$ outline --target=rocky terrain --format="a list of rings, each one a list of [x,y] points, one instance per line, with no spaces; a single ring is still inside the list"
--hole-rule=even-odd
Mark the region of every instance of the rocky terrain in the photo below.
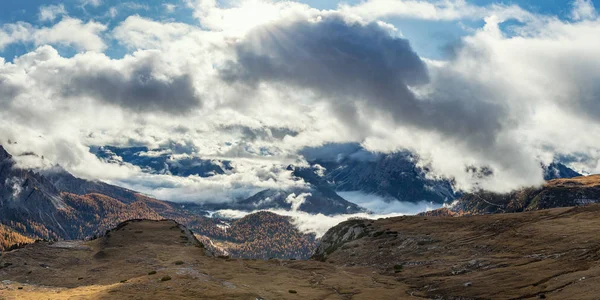
[[[443,208],[439,210],[425,213],[422,215],[463,215],[508,213],[528,211],[560,207],[565,207],[586,205],[600,202],[600,175],[591,175],[572,178],[555,179],[548,181],[543,185],[539,187],[530,187],[524,188],[505,194],[500,194],[483,191],[464,194],[451,208]]]
[[[402,298],[449,299],[597,299],[600,292],[600,237],[596,234],[600,224],[600,205],[596,204],[584,207],[563,208],[508,214],[455,217],[402,217],[377,220],[354,220],[345,222],[331,229],[323,238],[314,259],[341,266],[368,267],[377,269],[379,273],[392,276],[407,287],[401,290]]]

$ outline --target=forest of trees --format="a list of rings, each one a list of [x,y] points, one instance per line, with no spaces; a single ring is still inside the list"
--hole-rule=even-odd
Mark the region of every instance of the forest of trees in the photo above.
[[[204,220],[203,224],[195,225],[192,229],[197,233],[211,239],[211,241],[224,250],[228,252],[231,257],[254,258],[258,259],[285,258],[306,259],[311,256],[317,245],[315,235],[302,233],[292,224],[290,218],[272,213],[268,212],[258,212],[237,220],[233,220],[228,228],[222,228],[216,225],[220,220],[210,219]]]
[[[15,246],[31,243],[34,241],[33,239],[16,232],[12,229],[4,225],[0,224],[0,251],[3,251]]]
[[[84,239],[99,235],[114,227],[121,222],[132,219],[172,219],[184,225],[201,236],[205,244],[209,244],[208,239],[234,257],[263,259],[276,258],[287,258],[304,259],[309,258],[316,247],[317,242],[314,235],[301,233],[291,222],[290,218],[267,212],[258,212],[237,220],[225,220],[231,226],[224,228],[224,220],[203,217],[178,208],[170,204],[137,194],[136,200],[128,204],[102,194],[79,195],[62,192],[61,197],[66,205],[54,212],[54,219],[60,221],[60,231],[50,225],[37,222],[33,219],[21,218],[17,221],[0,218],[0,225],[5,224],[0,232],[0,250],[4,250],[15,244],[29,243],[37,239]]]

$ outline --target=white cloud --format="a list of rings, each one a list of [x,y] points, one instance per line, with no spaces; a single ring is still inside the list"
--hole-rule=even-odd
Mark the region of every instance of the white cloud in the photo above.
[[[38,29],[33,32],[33,39],[36,45],[51,44],[58,44],[70,46],[80,50],[102,51],[107,48],[100,34],[108,28],[103,24],[92,21],[85,23],[79,19],[69,18],[64,18],[61,21],[50,28],[42,28]]]
[[[293,223],[302,233],[314,233],[318,239],[321,237],[331,228],[343,222],[353,218],[371,219],[388,218],[414,214],[415,213],[399,211],[387,214],[371,214],[365,213],[329,216],[321,214],[310,214],[300,211],[270,210],[265,210],[279,215],[291,217]],[[233,210],[219,210],[215,214],[225,217],[238,219],[250,214],[258,212],[259,211],[248,212]]]
[[[211,30],[224,32],[228,35],[235,36],[241,36],[253,28],[275,21],[290,18],[295,18],[299,15],[307,17],[318,11],[303,3],[283,1],[281,2],[273,2],[261,0],[251,0],[238,2],[231,7],[223,8],[218,4],[216,0],[186,0],[188,6],[194,8],[194,16],[199,20],[203,27]]]
[[[163,6],[167,13],[173,13],[178,6],[172,3],[164,3]]]
[[[574,0],[572,6],[573,4],[573,8],[571,14],[572,19],[577,20],[588,20],[597,18],[597,13],[594,5],[592,0]]]
[[[123,44],[132,49],[145,49],[160,48],[169,43],[180,40],[186,36],[198,31],[199,30],[187,24],[179,23],[164,23],[158,22],[138,16],[130,16],[116,27],[113,32],[114,37]]]
[[[365,208],[371,212],[377,214],[387,214],[400,213],[410,215],[414,215],[426,211],[428,211],[440,208],[442,205],[425,202],[411,203],[413,202],[401,202],[394,199],[386,199],[374,194],[368,194],[357,191],[352,192],[338,192],[339,195],[350,202],[351,202]]]
[[[54,5],[42,6],[40,7],[39,18],[40,21],[53,21],[57,18],[59,17],[67,14],[67,12],[63,4],[59,4],[61,5]]]
[[[505,20],[507,19],[530,20],[534,17],[532,14],[515,5],[507,5],[495,4],[483,7],[472,4],[464,0],[452,0],[434,1],[412,0],[407,1],[387,0],[368,0],[355,5],[345,4],[340,4],[338,8],[340,12],[359,16],[367,20],[372,21],[382,18],[394,17],[429,20],[435,21],[448,20],[480,19],[493,15]]]
[[[11,44],[27,40],[31,38],[31,25],[27,23],[21,22],[11,24],[5,24],[1,27],[0,32],[0,50],[4,49],[7,46]]]
[[[108,16],[112,17],[110,18],[114,18],[119,15],[118,14],[119,12],[117,7],[110,7],[108,12]]]
[[[462,188],[482,187],[500,191],[543,182],[539,161],[549,162],[556,155],[577,154],[590,172],[599,172],[600,150],[595,142],[600,135],[597,83],[600,79],[600,23],[595,14],[569,22],[533,15],[515,6],[476,7],[461,1],[430,2],[414,1],[395,2],[386,13],[374,0],[352,6],[341,6],[339,12],[323,12],[295,2],[242,2],[226,9],[218,6],[215,1],[189,1],[202,26],[130,16],[109,33],[132,53],[116,59],[97,52],[107,49],[103,37],[107,25],[65,17],[56,25],[40,28],[24,22],[3,25],[0,31],[0,49],[14,43],[29,43],[41,47],[10,62],[0,58],[0,144],[9,138],[19,142],[14,151],[35,151],[80,176],[110,180],[164,199],[209,201],[241,197],[264,188],[277,188],[298,184],[283,170],[288,163],[299,163],[297,151],[306,146],[318,146],[328,142],[359,142],[369,149],[388,152],[406,148],[415,151],[435,174],[454,178]],[[487,24],[460,41],[454,56],[445,61],[433,61],[422,58],[428,80],[409,85],[405,95],[412,95],[419,106],[426,102],[433,116],[402,113],[410,108],[397,97],[381,97],[399,87],[371,77],[385,74],[381,69],[368,69],[364,58],[389,58],[388,63],[400,52],[390,46],[399,43],[389,25],[371,24],[367,21],[390,16],[415,17],[434,20],[486,18]],[[89,145],[163,145],[171,142],[191,144],[197,156],[233,160],[235,172],[208,178],[177,178],[172,176],[143,174],[137,167],[104,164],[87,151]],[[321,25],[334,15],[345,21],[336,24],[363,39],[376,33],[382,38],[365,46],[356,39],[319,55],[286,55],[310,46],[310,39],[292,35],[301,27]],[[252,86],[223,81],[223,68],[230,62],[241,64],[240,45],[252,46],[254,40],[264,61],[278,64],[256,64],[253,72],[262,71]],[[47,44],[63,45],[91,51],[67,59]],[[510,37],[502,32],[498,25],[511,16],[525,22],[512,28]],[[488,178],[464,171],[467,166],[489,166],[495,174]],[[410,69],[392,63],[387,73],[406,82],[416,78],[397,72]],[[362,203],[387,214],[380,201],[366,199]],[[331,32],[301,31],[325,41]],[[335,69],[321,67],[344,57],[351,57]],[[276,130],[280,127],[297,133],[277,137]],[[333,79],[321,75],[337,70]],[[293,59],[269,60],[276,56]],[[285,73],[293,65],[295,72]]]
[[[82,7],[88,6],[89,5],[94,7],[98,7],[103,4],[103,0],[80,0]]]
[[[22,22],[10,24],[5,24],[0,30],[0,49],[14,43],[32,43],[37,46],[48,44],[70,46],[78,50],[102,51],[107,48],[100,34],[107,29],[106,25],[92,21],[85,23],[81,20],[68,17],[64,17],[60,22],[55,24],[50,27],[43,27],[37,28],[28,23]]]
[[[302,193],[298,195],[294,194],[296,193],[291,193],[285,200],[286,202],[291,204],[291,207],[292,211],[297,211],[300,207],[301,205],[305,203],[307,197],[309,197],[313,195],[310,193]]]

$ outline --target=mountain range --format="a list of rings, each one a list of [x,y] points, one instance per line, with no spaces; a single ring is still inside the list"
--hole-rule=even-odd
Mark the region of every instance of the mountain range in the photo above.
[[[315,246],[315,235],[301,233],[294,225],[289,218],[272,214],[250,215],[238,220],[226,220],[205,217],[207,213],[194,204],[180,204],[154,199],[130,190],[101,182],[82,179],[74,176],[58,166],[38,172],[19,168],[13,157],[0,145],[0,193],[0,251],[9,249],[14,245],[30,242],[36,239],[61,240],[85,239],[100,235],[121,222],[132,219],[172,219],[186,225],[202,237],[212,242],[221,243],[221,249],[235,257],[250,257],[254,258],[287,257],[308,258]]]
[[[231,209],[252,212],[271,209],[296,210],[314,214],[337,215],[367,211],[363,208],[340,197],[337,192],[343,190],[356,190],[388,197],[392,202],[401,199],[425,199],[439,203],[446,203],[460,195],[452,191],[451,181],[430,179],[426,177],[427,170],[416,166],[414,157],[410,153],[376,154],[355,148],[348,154],[337,155],[336,159],[306,155],[310,162],[309,166],[288,166],[287,170],[296,178],[305,182],[306,186],[286,190],[266,189],[248,198],[217,204],[178,203],[154,199],[131,190],[102,182],[78,178],[59,166],[39,170],[21,169],[5,149],[0,146],[0,228],[3,238],[0,249],[7,249],[13,245],[29,242],[35,239],[82,239],[100,235],[120,222],[130,219],[173,219],[191,229],[214,250],[236,257],[261,258],[281,257],[308,258],[316,246],[317,239],[313,235],[300,232],[294,225],[291,218],[264,212],[252,213],[238,220],[210,216],[212,210]],[[497,195],[484,192],[464,193],[451,208],[436,211],[431,214],[497,213],[575,205],[593,202],[600,198],[594,185],[578,183],[580,179],[569,181],[553,180],[541,188],[530,188],[507,195]],[[130,149],[104,148],[105,153],[109,150],[116,155],[111,158],[125,164],[118,154],[131,158],[147,157],[140,152],[148,148]],[[560,164],[552,164],[545,168],[546,175],[555,177],[580,175]],[[230,171],[224,162],[215,162],[213,166],[225,166],[225,170],[212,168],[204,174]],[[186,174],[191,171],[183,169],[180,174]]]
[[[337,191],[359,191],[366,194],[374,194],[395,201],[416,203],[424,201],[440,204],[448,202],[454,199],[459,195],[454,191],[450,180],[438,179],[431,179],[426,176],[430,170],[417,166],[418,157],[407,151],[388,154],[368,152],[358,145],[345,152],[339,153],[334,157],[314,155],[308,150],[303,151],[313,170],[318,170],[322,173],[323,181],[325,181]],[[304,171],[300,174],[305,176],[308,172]]]
[[[150,149],[144,146],[137,147],[93,146],[89,150],[99,158],[107,162],[119,164],[128,163],[139,167],[146,172],[156,174],[167,174],[184,177],[195,175],[203,177],[208,177],[224,173],[231,169],[230,161],[224,160],[206,160],[191,156],[182,151],[181,153],[168,149]]]
[[[395,201],[413,203],[425,202],[437,205],[449,204],[462,196],[462,192],[455,190],[453,181],[449,179],[431,177],[429,168],[417,164],[419,158],[408,150],[392,153],[380,153],[369,151],[356,142],[341,144],[328,144],[318,147],[301,149],[300,153],[309,165],[288,166],[286,171],[291,171],[293,178],[303,181],[305,186],[286,189],[266,189],[244,198],[194,205],[197,209],[208,211],[229,209],[252,212],[257,210],[272,209],[296,210],[314,214],[321,213],[326,215],[349,214],[368,211],[366,209],[344,199],[337,192],[359,192],[365,195],[375,195],[390,203]],[[158,174],[166,174],[183,177],[193,175],[208,177],[235,171],[230,161],[224,160],[198,158],[190,154],[190,149],[178,147],[149,149],[148,147],[126,147],[103,146],[89,148],[97,157],[109,163],[134,165],[149,173]],[[548,165],[542,165],[545,180],[575,177],[582,175],[558,162],[554,162]]]
[[[600,202],[600,175],[592,175],[569,178],[554,179],[547,181],[544,185],[537,187],[527,187],[515,190],[508,193],[494,193],[486,191],[478,191],[465,194],[452,205],[448,207],[429,212],[423,213],[423,215],[448,215],[452,216],[461,215],[495,214],[500,213],[511,213],[540,210],[559,207],[583,206]]]
[[[246,211],[252,211],[262,209],[295,209],[310,213],[322,213],[327,215],[348,214],[367,211],[338,195],[337,192],[358,191],[367,194],[373,194],[384,198],[388,201],[410,202],[415,203],[424,201],[439,204],[450,202],[461,195],[454,191],[450,180],[428,178],[428,169],[417,166],[417,156],[407,151],[389,154],[375,153],[368,151],[358,144],[331,144],[316,148],[306,148],[300,151],[310,166],[288,166],[287,170],[292,172],[293,177],[305,182],[306,186],[289,189],[273,189],[263,190],[249,197],[220,203],[208,203],[203,206],[204,210],[232,209]],[[230,161],[222,160],[208,160],[190,156],[182,151],[165,148],[150,149],[146,147],[126,147],[102,146],[91,147],[90,151],[105,162],[119,164],[131,164],[139,167],[146,172],[156,174],[166,174],[185,177],[191,174],[206,177],[233,171]],[[302,201],[297,207],[293,207],[294,201]]]

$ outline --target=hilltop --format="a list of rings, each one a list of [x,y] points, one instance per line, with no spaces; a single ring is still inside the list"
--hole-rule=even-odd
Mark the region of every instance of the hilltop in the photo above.
[[[78,241],[49,243],[38,242],[7,253],[0,258],[0,277],[4,280],[0,285],[0,295],[9,299],[66,299],[72,297],[102,299],[124,299],[132,297],[136,299],[348,299],[369,299],[376,294],[381,299],[396,299],[406,287],[389,276],[377,274],[368,268],[341,267],[316,261],[246,260],[214,257],[186,228],[173,221],[134,220],[123,223],[100,238],[88,242]]]

